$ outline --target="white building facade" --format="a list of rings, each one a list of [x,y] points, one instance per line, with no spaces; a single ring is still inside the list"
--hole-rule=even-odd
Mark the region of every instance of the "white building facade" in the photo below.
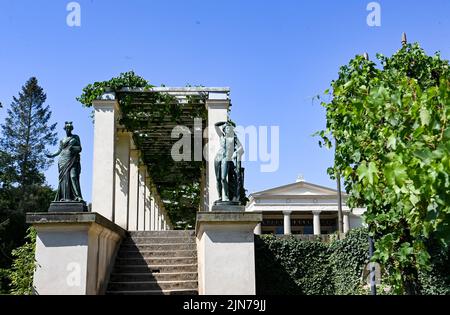
[[[282,234],[325,235],[335,233],[338,229],[338,194],[337,190],[306,182],[301,178],[294,183],[258,192],[252,193],[249,197],[249,201],[246,207],[246,211],[253,212],[262,212],[264,221],[255,228],[255,234]],[[350,230],[363,224],[361,215],[364,213],[365,209],[361,208],[351,209],[346,205],[347,195],[341,192],[342,199],[343,223],[344,234]]]

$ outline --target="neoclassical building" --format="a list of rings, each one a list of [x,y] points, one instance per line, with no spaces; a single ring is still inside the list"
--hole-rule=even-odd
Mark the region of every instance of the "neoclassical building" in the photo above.
[[[296,182],[281,186],[250,194],[246,210],[250,212],[262,212],[263,216],[263,221],[255,229],[255,234],[289,234],[320,235],[331,234],[337,230],[338,222],[338,201],[337,190],[310,183],[305,181],[301,175]],[[359,208],[355,209],[351,209],[346,205],[347,195],[342,192],[343,228],[346,233],[349,229],[363,225],[361,216],[365,209]]]

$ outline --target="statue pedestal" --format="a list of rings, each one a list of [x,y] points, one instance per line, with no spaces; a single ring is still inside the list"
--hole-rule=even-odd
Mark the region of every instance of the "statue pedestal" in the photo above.
[[[240,205],[239,203],[233,204],[228,204],[225,203],[221,204],[215,204],[213,205],[211,210],[217,212],[219,211],[224,212],[244,212],[245,210],[245,206]]]
[[[220,212],[217,207],[215,211],[201,212],[197,213],[196,233],[197,241],[199,288],[199,294],[204,295],[256,295],[255,270],[254,239],[254,229],[256,225],[262,221],[262,213],[239,211],[232,211],[222,207]]]
[[[71,212],[88,212],[88,210],[87,206],[85,202],[69,201],[60,201],[58,202],[54,201],[56,202],[51,202],[48,212],[60,212],[58,213],[64,212],[62,213]]]
[[[37,231],[35,255],[36,265],[33,281],[34,294],[39,295],[83,295],[104,294],[120,243],[126,236],[126,231],[102,216],[94,212],[86,213],[27,213],[26,218],[27,223],[32,224]]]

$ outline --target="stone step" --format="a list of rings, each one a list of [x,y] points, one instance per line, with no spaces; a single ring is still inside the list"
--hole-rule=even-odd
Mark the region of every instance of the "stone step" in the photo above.
[[[185,289],[179,289],[175,290],[144,290],[134,291],[136,290],[130,291],[107,291],[106,294],[109,295],[198,295],[198,291],[197,290]]]
[[[123,245],[127,245],[134,244],[138,245],[143,244],[156,244],[177,243],[194,243],[196,242],[195,237],[129,237],[123,241]]]
[[[172,250],[144,251],[146,250],[136,251],[120,250],[118,254],[117,258],[153,258],[176,257],[197,257],[197,250]]]
[[[143,264],[135,265],[118,265],[116,264],[114,268],[113,273],[144,273],[148,272],[153,273],[165,273],[188,272],[198,272],[198,268],[197,264],[188,264],[166,265],[147,265]]]
[[[155,290],[168,290],[183,289],[198,290],[198,284],[197,280],[184,280],[182,281],[140,281],[128,282],[130,281],[122,282],[115,282],[111,281],[108,285],[108,291],[132,291]]]
[[[148,272],[140,273],[115,273],[111,274],[110,281],[115,282],[143,281],[174,281],[193,280],[197,280],[198,276],[197,275],[197,271],[193,272],[186,272],[164,273],[152,273]]]
[[[151,244],[136,244],[132,243],[134,244],[122,244],[120,251],[121,250],[125,251],[132,250],[153,251],[164,250],[196,250],[197,248],[195,243],[173,243]]]
[[[129,231],[129,235],[132,237],[195,237],[195,231],[193,230],[169,230],[167,231]]]
[[[153,257],[151,258],[116,258],[116,266],[123,265],[174,265],[179,264],[183,265],[190,264],[197,264],[197,257],[175,257],[157,258]]]

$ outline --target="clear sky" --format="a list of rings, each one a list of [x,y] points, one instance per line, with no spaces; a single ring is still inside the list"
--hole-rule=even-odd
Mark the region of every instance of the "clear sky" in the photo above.
[[[91,201],[93,127],[90,117],[90,109],[83,108],[75,99],[86,84],[107,79],[132,69],[155,85],[182,86],[187,84],[231,87],[232,108],[231,117],[238,125],[280,126],[280,164],[277,172],[261,174],[259,162],[246,162],[246,188],[251,192],[294,182],[298,174],[302,173],[307,181],[335,188],[335,183],[327,177],[326,168],[332,164],[333,152],[318,148],[318,139],[310,136],[325,125],[324,112],[318,103],[312,103],[312,97],[324,91],[336,76],[339,68],[355,55],[367,51],[373,59],[377,51],[389,56],[400,47],[401,32],[407,32],[409,41],[418,41],[429,54],[439,50],[446,59],[450,59],[450,0],[378,0],[381,7],[381,26],[370,27],[367,23],[367,0],[294,0],[290,1],[196,0],[132,0],[124,1],[102,0],[80,0],[81,14],[81,27],[68,27],[66,5],[71,1],[55,0],[50,1],[0,0],[0,102],[7,106],[30,76],[36,76],[47,94],[53,115],[52,120],[58,123],[59,138],[63,136],[63,124],[65,120],[72,120],[83,144],[81,184],[85,199]],[[46,172],[48,182],[54,187],[57,183],[56,164]],[[6,112],[4,107],[0,112],[1,123]]]

